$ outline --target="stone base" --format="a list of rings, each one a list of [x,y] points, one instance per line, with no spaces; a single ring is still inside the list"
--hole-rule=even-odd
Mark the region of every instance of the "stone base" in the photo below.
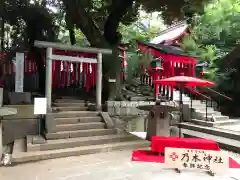
[[[29,104],[33,103],[31,101],[31,93],[29,92],[10,92],[8,93],[9,101],[10,105],[23,104]]]

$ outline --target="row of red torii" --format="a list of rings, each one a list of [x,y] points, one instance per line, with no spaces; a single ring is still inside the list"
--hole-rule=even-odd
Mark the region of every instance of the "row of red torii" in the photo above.
[[[138,51],[139,51],[143,53],[148,53],[150,52],[155,59],[156,57],[156,60],[160,61],[161,67],[157,67],[153,68],[149,71],[148,70],[148,75],[146,79],[145,80],[145,84],[147,84],[152,85],[151,81],[170,77],[182,75],[183,74],[187,76],[195,77],[195,67],[197,58],[195,57],[186,56],[182,55],[178,55],[171,53],[164,52],[153,46],[148,46],[148,45],[138,41],[137,43],[138,47]],[[163,86],[158,85],[154,85],[156,98],[160,95],[172,100],[173,98],[173,88],[174,87],[165,85]]]
[[[55,89],[73,87],[79,87],[84,88],[87,93],[90,89],[96,85],[97,78],[96,80],[97,66],[97,53],[76,51],[72,50],[67,50],[55,48],[52,48],[52,54],[58,59],[52,59],[52,88]],[[35,74],[38,70],[34,56],[27,52],[24,52],[23,66],[23,76],[30,76]],[[12,76],[13,78],[16,76],[15,71],[16,63],[13,61],[5,61],[1,67],[1,71],[4,76]],[[126,51],[124,47],[119,47],[120,52],[119,56],[122,60],[121,64],[122,68],[121,78],[125,80],[126,62]],[[33,82],[31,90],[34,90],[38,88],[38,83]],[[6,53],[0,53],[0,59],[5,59],[7,55]],[[46,64],[46,52],[42,56],[43,60],[43,63]],[[9,83],[4,85],[7,87]],[[62,60],[66,58],[69,60]],[[78,58],[82,59],[79,61],[78,60]],[[17,60],[17,54],[16,57]]]

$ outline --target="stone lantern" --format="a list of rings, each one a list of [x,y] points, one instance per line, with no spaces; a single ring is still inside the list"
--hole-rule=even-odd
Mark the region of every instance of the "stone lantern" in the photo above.
[[[171,102],[163,102],[159,103],[155,104],[157,105],[152,105],[140,106],[139,109],[146,110],[148,110],[149,111],[147,127],[147,135],[146,139],[150,141],[152,136],[170,136],[171,127],[170,122],[170,113],[173,111],[179,111],[179,109],[178,107],[174,107],[174,104],[171,104]]]

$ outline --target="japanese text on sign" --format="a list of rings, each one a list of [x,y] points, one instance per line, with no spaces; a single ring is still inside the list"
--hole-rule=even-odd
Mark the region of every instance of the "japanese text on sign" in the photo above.
[[[229,167],[229,157],[227,153],[227,152],[218,151],[202,150],[191,149],[173,148],[166,148],[165,151],[165,167],[168,168],[189,169],[198,169],[207,171],[220,172],[226,171]]]

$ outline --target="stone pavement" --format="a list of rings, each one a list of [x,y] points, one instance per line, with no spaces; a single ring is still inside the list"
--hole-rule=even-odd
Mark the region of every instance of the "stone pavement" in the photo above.
[[[157,180],[161,179],[166,180],[173,180],[177,178],[188,180],[240,180],[240,169],[233,170],[229,170],[224,176],[218,176],[212,177],[203,172],[192,172],[186,171],[179,174],[175,173],[173,170],[169,170],[163,169],[163,164],[155,163],[133,162],[130,160],[131,156],[131,151],[117,151],[113,152],[89,155],[76,157],[72,157],[50,160],[18,165],[11,167],[0,167],[0,180],[85,180],[83,179],[90,180]]]

